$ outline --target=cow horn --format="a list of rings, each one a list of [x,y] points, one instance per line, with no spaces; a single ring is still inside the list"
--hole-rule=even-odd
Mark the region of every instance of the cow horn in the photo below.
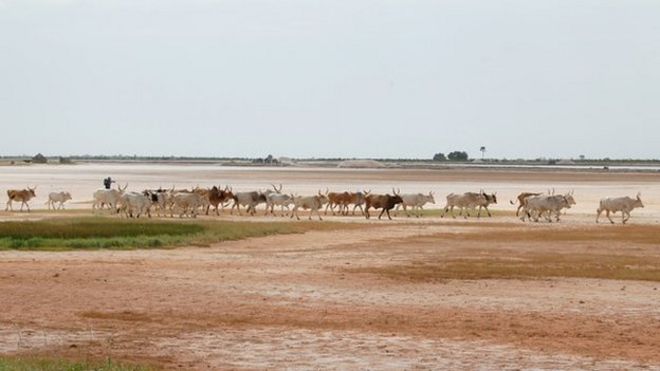
[[[639,200],[641,196],[641,192],[638,192],[636,198],[637,196],[638,201]]]

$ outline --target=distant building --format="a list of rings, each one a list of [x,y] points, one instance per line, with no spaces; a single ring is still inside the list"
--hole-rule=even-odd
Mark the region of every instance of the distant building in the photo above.
[[[33,163],[44,164],[48,162],[48,160],[43,154],[39,153],[38,154],[31,158]]]

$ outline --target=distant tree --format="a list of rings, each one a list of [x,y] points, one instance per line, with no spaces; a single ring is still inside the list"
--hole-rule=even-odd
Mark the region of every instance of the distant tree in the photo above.
[[[481,145],[480,150],[482,154],[482,160],[484,157],[486,152],[486,148],[485,146],[482,146]]]
[[[433,161],[446,161],[447,159],[444,153],[436,153],[433,157]]]
[[[469,158],[467,152],[461,151],[453,151],[447,155],[447,158],[451,161],[467,161]]]
[[[585,160],[585,155],[579,155],[579,159],[581,160]]]
[[[63,157],[59,157],[59,163],[62,164],[71,164],[72,162],[73,161],[69,158]]]
[[[43,154],[39,153],[33,157],[32,158],[32,162],[35,163],[44,164],[48,162],[48,160]]]

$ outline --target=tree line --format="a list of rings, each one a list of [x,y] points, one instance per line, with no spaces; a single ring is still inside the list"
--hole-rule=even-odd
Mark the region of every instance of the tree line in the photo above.
[[[443,153],[436,153],[433,157],[433,161],[468,161],[469,159],[467,152],[463,151],[453,151],[446,155]]]

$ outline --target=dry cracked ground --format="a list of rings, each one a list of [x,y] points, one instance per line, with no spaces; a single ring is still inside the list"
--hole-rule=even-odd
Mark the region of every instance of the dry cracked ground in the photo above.
[[[550,225],[524,225],[505,218],[475,223],[428,221],[311,232],[221,243],[207,248],[192,247],[167,250],[40,252],[0,251],[0,353],[77,358],[110,358],[170,368],[203,369],[317,368],[326,369],[603,369],[660,368],[660,229],[657,225],[619,226],[597,226],[585,223]]]

